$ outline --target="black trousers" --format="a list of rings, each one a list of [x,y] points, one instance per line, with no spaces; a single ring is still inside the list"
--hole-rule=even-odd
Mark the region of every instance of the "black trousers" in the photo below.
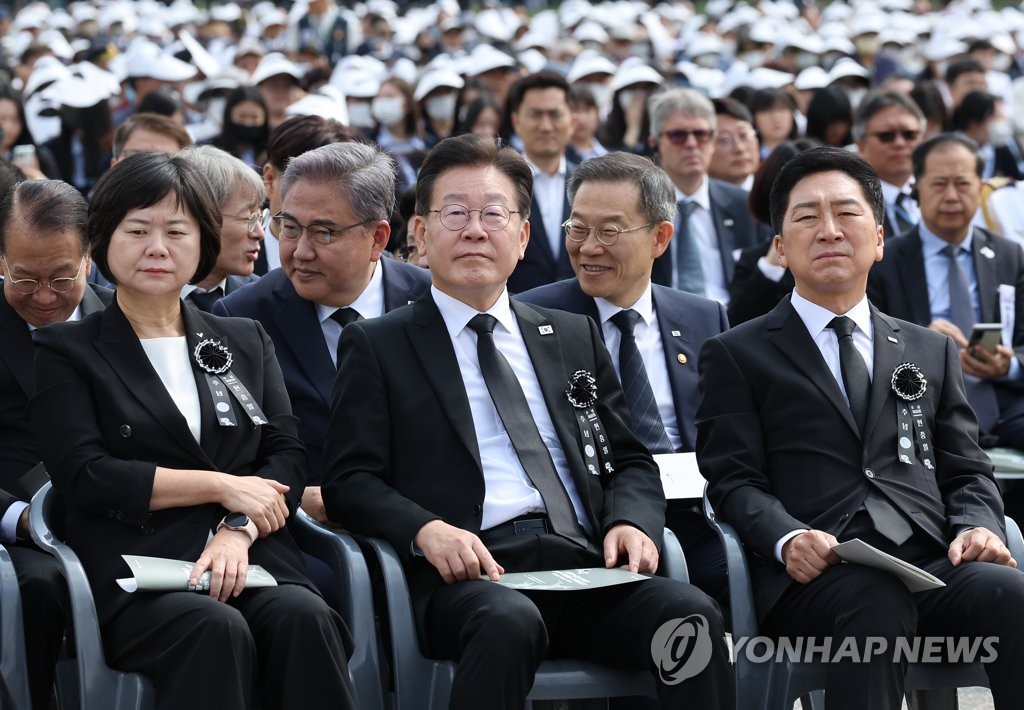
[[[948,586],[912,595],[898,579],[887,573],[853,564],[834,565],[806,585],[792,584],[765,618],[761,629],[773,636],[801,637],[832,638],[831,650],[834,654],[846,638],[854,639],[862,661],[868,637],[886,640],[886,652],[871,656],[870,662],[856,662],[847,655],[841,662],[829,664],[826,673],[826,710],[900,710],[907,662],[906,654],[894,661],[893,649],[900,637],[912,643],[914,637],[995,638],[996,658],[985,665],[997,710],[1020,708],[1020,698],[1024,696],[1024,602],[1024,571],[984,562],[967,562],[955,567],[940,553],[924,558],[896,553],[943,580]],[[926,546],[916,534],[904,548],[920,550]]]
[[[533,682],[536,669],[544,658],[577,658],[616,667],[650,671],[658,680],[658,669],[651,653],[655,633],[665,622],[703,617],[699,624],[705,639],[691,648],[702,648],[709,657],[702,671],[674,685],[657,681],[660,707],[729,710],[735,709],[735,687],[725,642],[722,615],[716,603],[696,587],[662,578],[653,578],[642,582],[579,592],[518,592],[487,581],[470,581],[441,586],[432,594],[426,611],[427,651],[432,657],[458,660],[450,707],[521,710]],[[555,569],[565,542],[553,534],[507,538],[488,548],[506,571],[523,570],[531,557],[552,562],[532,569]],[[603,566],[599,555],[588,559],[589,564],[564,564],[564,568]]]
[[[32,700],[33,710],[49,710],[54,678],[54,669],[60,651],[65,630],[68,601],[66,585],[56,560],[48,554],[31,546],[18,544],[5,546],[11,556],[17,576],[21,595],[29,682]]]
[[[182,592],[140,595],[103,628],[104,643],[110,666],[124,670],[139,672],[152,679],[156,688],[158,710],[178,709],[245,710],[256,707],[268,710],[295,708],[356,708],[348,673],[345,647],[349,637],[342,619],[316,593],[294,584],[270,588],[249,590],[223,604],[202,593]]]

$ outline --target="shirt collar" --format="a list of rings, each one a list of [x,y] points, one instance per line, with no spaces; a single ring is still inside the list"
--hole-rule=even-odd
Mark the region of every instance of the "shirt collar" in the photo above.
[[[705,176],[700,186],[694,194],[688,196],[683,194],[678,188],[675,189],[677,202],[685,200],[693,202],[704,209],[710,211],[709,180],[707,176]]]
[[[791,304],[806,326],[812,338],[817,338],[837,314],[802,297],[794,290],[791,297]],[[870,308],[866,294],[859,302],[844,315],[852,319],[858,328],[870,338],[873,337]]]
[[[203,288],[193,284],[185,284],[181,290],[181,298],[185,299],[194,292],[202,294],[211,292],[219,288],[221,291],[222,295],[226,295],[226,277],[217,284],[208,289]]]
[[[436,286],[431,285],[431,293],[452,339],[457,338],[465,329],[471,319],[481,312],[465,303],[439,290]],[[510,333],[518,333],[518,328],[515,317],[511,310],[510,301],[506,287],[502,292],[493,306],[484,312],[495,317],[498,322]]]
[[[79,304],[65,322],[76,322],[81,320],[82,318],[81,304]],[[30,333],[39,329],[37,327],[27,322],[25,323]]]
[[[559,176],[565,177],[567,172],[567,160],[563,152],[563,154],[560,159],[558,169],[554,175],[549,175],[536,166],[524,152],[523,156],[529,166],[534,177],[542,176],[552,178]]]
[[[644,291],[634,304],[624,309],[601,297],[595,297],[595,301],[598,311],[601,323],[603,324],[620,311],[625,310],[635,310],[641,317],[648,327],[653,323],[654,314],[651,283],[648,281],[647,285]]]
[[[383,292],[383,285],[382,268],[379,260],[375,263],[373,272],[367,285],[356,299],[347,306],[354,309],[362,318],[367,319],[377,317],[382,314],[382,305],[378,308],[374,308],[374,303],[382,304]],[[317,303],[316,305],[319,321],[323,323],[342,307],[330,306]],[[379,293],[380,298],[376,298]]]
[[[898,186],[884,181],[880,181],[884,200],[886,204],[894,204],[900,194],[910,194],[910,179],[904,185]]]
[[[919,225],[919,231],[925,258],[929,258],[940,254],[950,243],[935,235],[926,225],[922,219]],[[973,227],[969,225],[967,235],[957,246],[970,253],[972,249],[973,233]]]

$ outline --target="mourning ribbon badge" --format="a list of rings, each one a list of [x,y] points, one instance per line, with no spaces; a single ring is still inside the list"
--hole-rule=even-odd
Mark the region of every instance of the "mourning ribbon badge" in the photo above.
[[[934,452],[930,439],[921,401],[927,391],[928,383],[920,368],[912,363],[902,363],[894,369],[891,379],[891,386],[898,399],[896,405],[898,429],[897,434],[897,457],[900,462],[906,464],[913,464],[915,453],[925,467],[930,470],[935,470]]]
[[[588,370],[577,370],[570,377],[566,391],[567,399],[576,411],[575,415],[580,434],[585,465],[592,475],[613,474],[612,453],[609,439],[596,411],[597,394],[596,379]]]
[[[254,427],[269,423],[261,408],[245,387],[231,371],[233,356],[230,350],[218,340],[207,338],[200,341],[193,351],[194,361],[204,373],[213,400],[219,426],[237,426],[237,420],[230,401],[229,392],[239,404],[249,417]],[[203,333],[196,333],[202,339]]]

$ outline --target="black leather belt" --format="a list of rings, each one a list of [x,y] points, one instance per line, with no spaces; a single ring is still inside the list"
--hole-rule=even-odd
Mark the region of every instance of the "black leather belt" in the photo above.
[[[528,534],[546,534],[549,530],[548,517],[544,514],[535,513],[521,516],[481,532],[480,537],[485,543],[498,539],[513,536]]]

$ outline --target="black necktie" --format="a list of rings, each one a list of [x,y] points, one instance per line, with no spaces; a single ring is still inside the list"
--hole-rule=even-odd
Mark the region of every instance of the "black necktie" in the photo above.
[[[832,319],[828,326],[836,332],[839,346],[841,374],[854,417],[863,436],[867,418],[868,403],[870,395],[870,381],[867,368],[863,358],[857,350],[852,337],[855,327],[854,321],[846,316],[839,316]],[[864,501],[864,505],[877,531],[898,546],[906,541],[913,532],[903,515],[873,486]]]
[[[496,347],[493,336],[496,319],[488,314],[478,314],[469,321],[469,327],[477,333],[477,348],[479,363],[488,391],[508,435],[529,478],[542,497],[553,532],[586,547],[588,543],[579,525],[570,499],[558,475],[546,446],[541,437],[520,384],[512,368]]]
[[[677,277],[677,289],[703,296],[706,291],[705,277],[702,266],[699,247],[690,225],[690,218],[697,204],[688,200],[682,200],[678,202],[679,210],[679,228],[676,238],[678,242],[676,267]]]
[[[354,309],[349,306],[344,308],[340,308],[330,315],[329,317],[340,325],[342,329],[349,324],[362,319],[361,315]],[[336,354],[335,362],[337,367],[340,354],[340,349]],[[340,345],[340,336],[339,338],[339,347]]]
[[[223,289],[219,286],[207,291],[202,292],[195,290],[189,295],[189,300],[199,309],[205,312],[210,312],[214,303],[223,296]]]
[[[636,434],[651,453],[669,453],[673,451],[657,406],[657,402],[650,383],[642,357],[635,340],[634,329],[641,315],[632,309],[618,311],[610,320],[621,331],[621,339],[619,349],[619,373]]]

